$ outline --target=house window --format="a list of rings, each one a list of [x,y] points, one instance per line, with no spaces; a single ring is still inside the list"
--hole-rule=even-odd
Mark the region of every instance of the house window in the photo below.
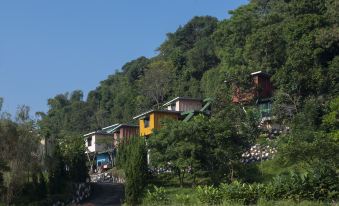
[[[150,116],[146,116],[144,119],[144,127],[146,128],[150,126],[149,123],[150,125]]]
[[[88,148],[90,146],[92,146],[92,137],[88,137],[90,138],[87,138],[87,144]]]
[[[271,102],[264,102],[266,103],[262,103],[259,105],[260,115],[261,113],[261,118],[266,117],[271,117],[272,110],[272,106]]]
[[[171,110],[174,111],[175,111],[176,107],[176,105],[174,104],[171,105]]]

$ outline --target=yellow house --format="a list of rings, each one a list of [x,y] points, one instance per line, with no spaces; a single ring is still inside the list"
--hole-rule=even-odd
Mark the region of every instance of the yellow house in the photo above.
[[[167,119],[171,119],[178,120],[180,117],[180,112],[174,111],[167,111],[155,110],[151,110],[149,111],[141,114],[137,116],[133,117],[133,119],[138,119],[139,121],[139,132],[140,136],[148,136],[152,134],[154,129],[160,129],[161,127],[161,121]]]

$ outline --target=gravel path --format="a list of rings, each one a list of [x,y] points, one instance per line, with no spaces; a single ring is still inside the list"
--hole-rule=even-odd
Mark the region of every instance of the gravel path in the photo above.
[[[93,183],[92,186],[93,188],[92,195],[89,197],[90,198],[80,205],[84,206],[118,206],[122,205],[122,203],[124,192],[123,186],[122,184],[102,183]]]

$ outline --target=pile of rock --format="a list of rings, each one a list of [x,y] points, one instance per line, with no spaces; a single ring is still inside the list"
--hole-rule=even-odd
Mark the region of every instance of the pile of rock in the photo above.
[[[72,205],[76,205],[83,200],[87,198],[91,195],[91,186],[88,184],[84,183],[80,183],[75,185],[75,190],[74,195],[71,201],[69,202],[58,201],[51,205],[54,206],[59,206]]]
[[[90,175],[91,179],[91,182],[96,182],[111,183],[113,182],[113,178],[111,174],[111,173],[106,172],[104,173],[97,173]]]
[[[89,184],[81,183],[77,185],[76,188],[75,194],[72,201],[72,204],[76,204],[89,197],[91,193],[91,188]]]
[[[274,154],[276,154],[277,150],[274,148],[268,145],[266,146],[262,146],[258,144],[257,144],[253,146],[252,146],[249,151],[248,151],[243,154],[242,155],[242,162],[247,163],[258,162],[269,159],[273,158]]]

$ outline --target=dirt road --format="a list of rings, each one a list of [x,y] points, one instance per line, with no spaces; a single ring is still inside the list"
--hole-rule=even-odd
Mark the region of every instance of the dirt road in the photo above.
[[[118,206],[122,205],[122,202],[124,193],[123,186],[122,184],[102,183],[93,183],[93,189],[92,194],[88,200],[81,204],[83,206]]]

